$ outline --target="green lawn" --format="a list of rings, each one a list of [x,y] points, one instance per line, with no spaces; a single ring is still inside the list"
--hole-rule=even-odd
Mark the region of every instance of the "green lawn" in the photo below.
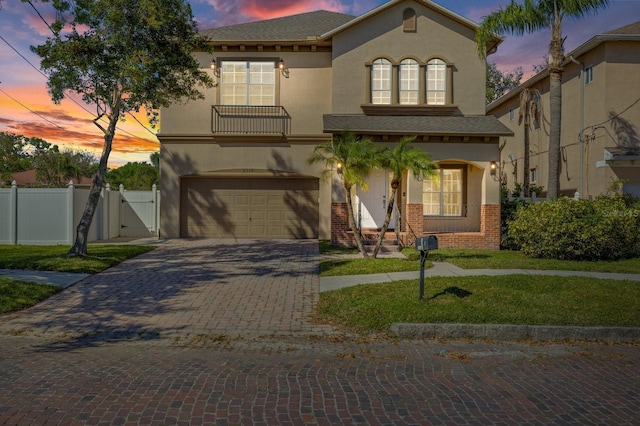
[[[5,313],[19,310],[27,308],[61,291],[61,287],[33,283],[29,283],[4,277],[0,277],[0,313]]]
[[[416,323],[526,324],[536,325],[619,326],[640,327],[640,287],[637,282],[592,279],[579,277],[565,277],[518,275],[509,276],[455,277],[429,278],[425,283],[425,299],[419,300],[419,280],[411,280],[380,284],[368,284],[321,293],[318,308],[319,321],[353,329],[360,332],[386,331],[393,322]]]
[[[154,249],[154,246],[112,245],[89,245],[87,257],[65,257],[70,246],[35,246],[13,245],[0,245],[0,269],[16,269],[87,273],[93,274],[102,271],[123,261]]]
[[[576,261],[528,258],[518,251],[507,251],[447,249],[440,249],[429,252],[425,268],[430,268],[433,264],[429,261],[437,261],[448,262],[464,269],[521,269],[544,270],[563,270],[626,273],[640,274],[640,258],[611,261]],[[366,259],[354,258],[324,259],[320,261],[320,276],[331,276],[367,274],[389,272],[419,271],[419,252],[412,247],[406,247],[402,251],[408,259],[370,258]],[[336,249],[348,253],[358,253],[350,249]],[[328,249],[321,245],[320,250],[323,255]]]

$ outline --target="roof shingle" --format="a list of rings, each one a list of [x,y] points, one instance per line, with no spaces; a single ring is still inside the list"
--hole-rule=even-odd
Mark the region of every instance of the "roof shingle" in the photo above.
[[[201,35],[208,37],[215,42],[232,41],[236,42],[247,41],[305,41],[310,37],[315,37],[339,27],[355,18],[354,16],[329,11],[321,10],[317,11],[272,19],[204,30],[200,31]]]

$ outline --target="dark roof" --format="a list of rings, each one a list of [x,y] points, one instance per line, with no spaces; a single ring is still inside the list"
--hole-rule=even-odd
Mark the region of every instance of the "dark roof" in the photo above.
[[[637,21],[637,22],[626,25],[610,31],[603,33],[606,34],[640,34],[640,21]]]
[[[434,135],[465,136],[512,136],[513,132],[493,116],[377,116],[355,115],[324,115],[324,132],[335,133],[348,130],[358,133],[369,134]]]
[[[232,41],[305,41],[310,37],[315,37],[328,32],[352,20],[355,16],[321,10],[312,12],[266,20],[210,29],[201,31],[201,35],[208,37],[215,42]]]

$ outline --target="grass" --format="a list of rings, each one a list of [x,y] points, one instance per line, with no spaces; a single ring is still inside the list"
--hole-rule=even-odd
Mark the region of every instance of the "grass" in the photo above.
[[[430,268],[433,261],[448,262],[464,269],[520,269],[543,270],[560,270],[640,274],[640,258],[628,259],[613,261],[578,261],[530,258],[517,251],[509,251],[449,249],[438,249],[429,253],[425,268]],[[367,259],[357,258],[325,259],[320,261],[320,276],[326,276],[354,275],[393,272],[415,271],[419,270],[419,252],[412,247],[406,247],[402,251],[408,259],[372,258]],[[358,254],[357,249],[332,247],[326,242],[321,242],[320,249],[320,254]]]
[[[0,313],[5,313],[20,310],[34,305],[58,292],[62,291],[61,287],[48,285],[24,282],[4,277],[0,277]]]
[[[85,273],[93,274],[102,271],[123,261],[154,249],[156,247],[150,246],[116,245],[89,245],[88,250],[89,254],[85,257],[65,257],[70,246],[34,246],[12,245],[0,245],[0,269],[44,270],[49,271]]]
[[[419,280],[410,280],[381,284],[367,284],[321,293],[318,308],[318,318],[322,322],[345,327],[360,332],[386,331],[393,322],[416,323],[524,324],[536,325],[617,326],[640,327],[640,287],[637,282],[568,277],[517,275],[508,276],[450,277],[429,278],[425,283],[425,299],[419,300]]]
[[[580,261],[530,258],[518,251],[500,250],[502,251],[482,250],[440,249],[430,253],[428,259],[435,261],[449,262],[464,269],[522,269],[545,270],[562,270],[637,274],[640,273],[640,258],[628,259],[613,261]]]

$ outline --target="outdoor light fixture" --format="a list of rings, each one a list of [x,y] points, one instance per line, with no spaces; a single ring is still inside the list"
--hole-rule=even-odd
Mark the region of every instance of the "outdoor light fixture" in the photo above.
[[[491,176],[496,176],[498,166],[496,162],[495,161],[491,161],[490,164],[490,172]]]
[[[336,164],[337,172],[338,174],[342,175],[342,164],[343,163],[339,162]]]
[[[213,71],[213,72],[216,77],[220,77],[220,71],[219,67],[218,67],[215,59],[212,59],[211,64],[210,66]]]
[[[283,76],[287,78],[289,77],[289,70],[286,66],[284,60],[281,58],[280,57],[278,64],[278,68]]]

